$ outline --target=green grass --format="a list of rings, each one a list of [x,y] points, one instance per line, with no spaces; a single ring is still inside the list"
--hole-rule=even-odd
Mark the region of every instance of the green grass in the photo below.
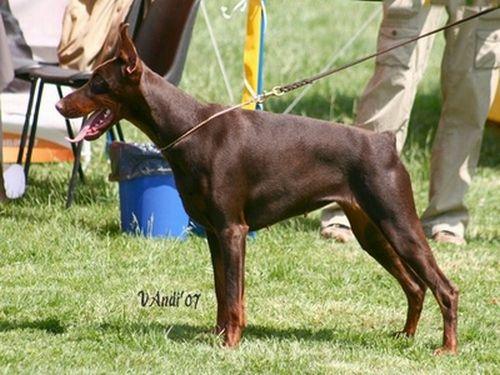
[[[88,181],[78,189],[75,205],[69,210],[63,210],[69,164],[33,166],[29,189],[24,199],[0,207],[0,367],[2,372],[31,373],[227,373],[486,373],[499,373],[499,309],[500,161],[498,129],[487,129],[480,164],[467,200],[472,213],[467,245],[460,248],[432,244],[440,266],[461,290],[459,317],[460,356],[453,357],[432,357],[431,352],[441,343],[442,323],[438,308],[430,292],[415,340],[393,339],[391,333],[403,327],[406,301],[396,282],[355,244],[341,246],[320,239],[318,213],[290,220],[261,231],[248,245],[246,270],[249,326],[238,350],[222,350],[219,339],[205,332],[214,324],[215,306],[209,252],[203,239],[191,238],[184,242],[131,237],[120,233],[117,185],[105,181],[110,167],[102,155],[103,141],[94,143],[94,160],[87,173]],[[269,33],[267,41],[266,87],[270,87],[316,73],[380,4],[374,3],[304,0],[291,7],[289,2],[274,0],[269,2]],[[417,97],[404,158],[412,176],[419,212],[426,207],[429,147],[439,114],[439,56],[444,44],[439,37],[431,62]],[[296,109],[295,113],[352,123],[357,99],[373,67],[369,62],[316,84]],[[182,87],[203,101],[228,102],[202,17],[198,19]],[[229,2],[210,1],[209,11],[236,96],[241,88],[241,52],[244,18],[240,13],[228,22],[217,14],[218,7]],[[198,309],[184,307],[141,307],[137,294],[140,290],[170,292],[179,291],[202,293]],[[377,25],[375,21],[338,63],[344,63],[374,50]],[[268,110],[281,111],[292,101],[295,94],[268,102]],[[130,126],[125,130],[129,139],[142,138]]]

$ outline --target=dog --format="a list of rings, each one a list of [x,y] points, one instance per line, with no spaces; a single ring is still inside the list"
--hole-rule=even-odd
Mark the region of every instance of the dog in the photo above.
[[[304,117],[238,109],[220,116],[170,148],[165,147],[199,123],[225,108],[221,105],[200,103],[153,72],[141,61],[128,34],[126,25],[121,25],[120,38],[116,56],[96,68],[88,83],[59,101],[55,106],[64,117],[75,118],[91,114],[74,141],[95,140],[120,119],[127,119],[147,135],[160,149],[172,168],[178,190],[187,213],[205,228],[213,266],[217,311],[215,333],[224,335],[224,346],[231,347],[238,345],[246,323],[244,291],[245,242],[248,232],[269,226],[281,220],[316,209],[336,201],[348,216],[354,233],[361,246],[399,282],[408,300],[406,324],[400,334],[413,337],[419,320],[427,287],[431,289],[440,307],[444,323],[443,344],[435,354],[457,353],[457,320],[458,290],[446,277],[438,266],[427,242],[415,208],[410,178],[397,153],[394,134],[372,132],[354,127]]]

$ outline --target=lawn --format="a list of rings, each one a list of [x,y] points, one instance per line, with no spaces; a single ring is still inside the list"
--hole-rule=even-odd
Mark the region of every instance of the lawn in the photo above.
[[[480,165],[467,198],[472,218],[468,233],[468,244],[459,248],[431,243],[441,268],[460,287],[459,327],[460,355],[434,358],[432,351],[441,343],[442,321],[435,301],[429,292],[417,336],[412,340],[393,338],[391,334],[403,326],[407,303],[397,283],[356,244],[338,245],[320,238],[318,213],[289,220],[262,231],[248,243],[246,276],[249,325],[238,350],[222,349],[219,338],[207,333],[216,318],[210,255],[204,240],[193,236],[184,242],[134,237],[120,233],[117,185],[106,180],[109,170],[102,140],[93,144],[93,160],[87,171],[87,184],[79,186],[74,206],[67,211],[63,208],[70,165],[34,165],[26,197],[0,208],[0,370],[6,373],[284,373],[500,373],[499,307],[500,183],[500,128],[488,128],[485,136]],[[268,1],[269,30],[267,40],[265,81],[268,88],[318,72],[381,4],[338,0],[303,0],[298,2]],[[437,40],[430,64],[419,90],[411,121],[409,138],[403,157],[412,177],[417,209],[422,213],[427,200],[429,149],[440,111],[439,64],[443,44],[442,35]],[[365,63],[314,85],[293,112],[352,124],[358,98],[372,70],[372,63]],[[203,101],[229,103],[201,12],[196,25],[181,88]],[[235,96],[240,97],[244,14],[238,12],[229,21],[220,16],[219,6],[235,3],[228,1],[208,1],[208,11]],[[338,60],[337,66],[374,51],[379,15]],[[177,306],[141,306],[140,291],[170,295],[183,293]],[[299,93],[268,101],[267,111],[282,112]],[[125,130],[127,139],[145,139],[128,124]],[[187,306],[188,295],[201,294],[197,306]]]

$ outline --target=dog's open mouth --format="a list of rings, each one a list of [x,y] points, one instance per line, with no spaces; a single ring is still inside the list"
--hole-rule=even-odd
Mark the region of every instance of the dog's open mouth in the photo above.
[[[115,117],[113,113],[110,109],[106,108],[105,109],[94,111],[85,122],[79,133],[72,139],[66,137],[67,140],[72,143],[79,142],[84,139],[88,141],[94,140],[100,137],[115,121]]]

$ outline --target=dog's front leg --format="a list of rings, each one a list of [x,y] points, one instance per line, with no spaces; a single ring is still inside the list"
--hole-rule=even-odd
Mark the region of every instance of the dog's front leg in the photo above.
[[[225,301],[225,312],[227,320],[225,324],[225,338],[224,345],[228,347],[233,347],[239,343],[243,329],[245,325],[244,298],[243,294],[244,288],[244,271],[245,251],[246,237],[248,233],[248,226],[239,224],[231,224],[218,233],[218,238],[223,261],[225,286],[222,299]]]
[[[217,302],[217,316],[216,325],[213,332],[218,335],[224,333],[227,322],[228,321],[227,316],[225,294],[225,285],[224,262],[219,240],[214,232],[207,231],[207,241],[209,245],[214,275],[214,283]]]

